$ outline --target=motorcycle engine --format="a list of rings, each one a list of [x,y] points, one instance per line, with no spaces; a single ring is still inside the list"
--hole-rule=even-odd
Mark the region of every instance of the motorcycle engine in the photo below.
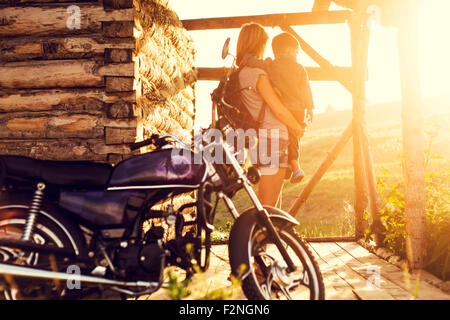
[[[165,231],[162,227],[156,226],[149,230],[146,234],[145,241],[141,243],[122,242],[117,249],[115,257],[115,263],[121,276],[129,281],[133,281],[145,278],[151,281],[156,281],[159,279],[160,273],[165,266],[162,265],[163,257],[165,254],[161,240]]]

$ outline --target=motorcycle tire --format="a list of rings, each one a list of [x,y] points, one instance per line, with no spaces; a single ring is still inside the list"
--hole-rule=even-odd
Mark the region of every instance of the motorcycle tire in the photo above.
[[[306,242],[298,236],[294,229],[294,225],[281,216],[280,210],[272,207],[265,207],[282,241],[297,269],[294,273],[288,273],[286,264],[267,231],[259,222],[257,209],[251,209],[243,213],[235,223],[230,233],[229,254],[232,274],[242,281],[242,289],[246,297],[250,300],[269,300],[274,299],[285,300],[325,300],[325,292],[322,275],[316,260]]]
[[[86,241],[83,234],[77,225],[57,212],[52,206],[44,205],[37,217],[35,227],[31,237],[32,241],[37,244],[55,246],[61,248],[69,248],[75,253],[82,253],[86,246]],[[14,201],[0,202],[0,239],[20,240],[27,220],[29,206],[23,201],[18,200]],[[50,289],[45,285],[38,285],[34,286],[32,282],[20,279],[13,280],[0,291],[0,299],[50,299],[59,298],[55,291]],[[45,265],[47,270],[51,270],[55,267],[67,265],[67,261],[61,257],[57,257],[48,254],[26,251],[21,264],[32,266],[40,266]],[[18,253],[22,254],[20,250],[3,247],[0,247],[0,262],[14,263]],[[29,288],[37,288],[34,291]]]

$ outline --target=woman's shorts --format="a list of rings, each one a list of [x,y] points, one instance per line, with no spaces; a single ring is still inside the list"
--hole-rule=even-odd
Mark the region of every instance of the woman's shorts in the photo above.
[[[262,169],[269,169],[288,168],[288,140],[281,139],[273,140],[269,138],[260,138],[258,141],[257,148],[253,148],[249,149],[251,162],[255,165],[254,159],[257,159],[256,164]]]

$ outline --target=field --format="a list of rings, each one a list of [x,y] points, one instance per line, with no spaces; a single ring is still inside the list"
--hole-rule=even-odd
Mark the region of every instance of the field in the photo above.
[[[322,179],[296,217],[300,222],[298,229],[299,233],[307,237],[338,236],[354,236],[354,224],[353,201],[354,197],[352,144],[351,140],[332,166]],[[401,125],[401,103],[380,104],[367,107],[367,128],[370,146],[373,155],[376,177],[382,177],[388,181],[397,181],[402,178],[401,163],[402,142]],[[351,110],[332,110],[325,113],[316,115],[313,124],[308,128],[302,141],[301,156],[301,165],[306,175],[301,184],[292,184],[286,181],[283,191],[283,209],[288,211],[296,198],[339,137],[351,119]],[[429,99],[424,102],[423,112],[425,120],[425,138],[427,157],[427,172],[439,172],[442,168],[450,166],[450,99]],[[247,196],[240,191],[233,199],[239,211],[246,209],[250,206]],[[220,206],[215,225],[222,228],[230,218],[224,206]]]

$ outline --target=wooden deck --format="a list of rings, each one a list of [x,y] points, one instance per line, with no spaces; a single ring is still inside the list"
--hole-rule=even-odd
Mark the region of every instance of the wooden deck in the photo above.
[[[318,243],[309,243],[319,263],[324,280],[327,300],[409,300],[413,299],[424,300],[450,300],[450,295],[431,285],[416,275],[412,275],[371,253],[355,242],[322,242]],[[202,296],[213,289],[229,287],[230,283],[227,279],[230,272],[228,261],[227,245],[213,246],[213,252],[211,256],[211,266],[205,274],[199,276],[197,283],[193,281],[190,299],[195,299]],[[167,290],[162,289],[152,296],[141,298],[154,299],[164,299]],[[246,299],[239,289],[234,299]]]

